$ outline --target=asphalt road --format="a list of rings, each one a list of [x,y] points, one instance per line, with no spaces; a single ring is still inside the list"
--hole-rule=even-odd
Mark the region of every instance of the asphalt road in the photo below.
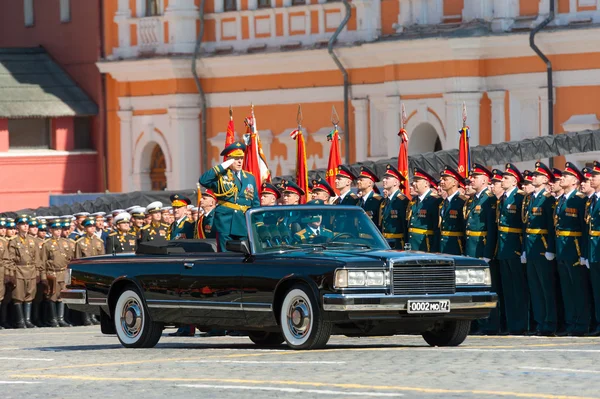
[[[155,349],[126,349],[121,347],[116,336],[103,336],[97,327],[79,327],[66,329],[5,330],[0,332],[0,398],[7,398],[188,398],[288,398],[296,396],[307,398],[403,397],[416,398],[600,398],[600,338],[482,337],[470,337],[458,348],[429,348],[420,337],[404,336],[373,338],[333,337],[324,351],[293,351],[284,346],[269,350],[259,349],[244,337],[169,337],[164,335]]]

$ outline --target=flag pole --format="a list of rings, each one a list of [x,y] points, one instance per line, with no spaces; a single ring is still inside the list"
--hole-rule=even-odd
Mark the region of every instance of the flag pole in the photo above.
[[[403,192],[407,198],[411,199],[410,190],[408,183],[408,170],[409,166],[408,161],[408,136],[407,132],[405,128],[408,119],[406,113],[405,105],[403,102],[401,105],[401,118],[400,122],[401,126],[398,135],[401,141],[400,146],[398,158],[398,169],[405,179]]]

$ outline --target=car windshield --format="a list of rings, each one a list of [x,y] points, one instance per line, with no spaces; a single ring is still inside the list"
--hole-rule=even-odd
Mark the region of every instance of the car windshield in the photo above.
[[[251,210],[247,215],[253,249],[253,253],[261,253],[309,248],[340,249],[346,250],[351,249],[361,250],[368,249],[389,249],[390,247],[377,228],[361,208],[348,206],[296,205],[298,206],[280,206],[259,208]]]

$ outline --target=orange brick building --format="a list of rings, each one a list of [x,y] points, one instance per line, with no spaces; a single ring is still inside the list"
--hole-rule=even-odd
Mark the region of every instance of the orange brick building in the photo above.
[[[243,120],[254,103],[258,128],[269,165],[275,175],[288,174],[295,166],[295,144],[288,135],[296,126],[297,105],[302,103],[310,167],[325,167],[328,154],[327,133],[331,130],[330,113],[334,105],[343,122],[343,76],[327,51],[327,42],[342,20],[345,12],[343,3],[318,0],[207,0],[202,14],[197,0],[105,0],[103,9],[106,58],[96,64],[107,77],[108,186],[112,192],[157,188],[179,189],[193,187],[203,168],[217,163],[224,140],[230,104],[233,108],[237,131],[243,133]],[[350,19],[335,43],[335,52],[349,75],[349,124],[340,128],[349,138],[349,162],[386,158],[397,155],[401,102],[408,112],[409,152],[414,153],[457,147],[463,101],[467,106],[472,145],[495,143],[548,134],[546,66],[529,46],[529,32],[549,14],[550,0],[353,0]],[[556,133],[599,127],[600,93],[600,9],[599,0],[557,0],[555,20],[535,39],[554,67],[554,129]],[[206,115],[202,115],[202,105],[190,67],[202,16],[205,30],[197,69],[206,97]],[[568,158],[580,163],[598,158],[598,154],[579,154]],[[206,119],[206,130],[202,132],[202,118]]]

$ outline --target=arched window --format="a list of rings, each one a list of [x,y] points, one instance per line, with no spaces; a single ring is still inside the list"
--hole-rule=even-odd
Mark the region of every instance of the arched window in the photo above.
[[[160,191],[164,190],[167,186],[166,176],[165,174],[166,166],[165,157],[159,145],[157,144],[152,151],[150,163],[150,173],[151,187],[152,191]]]

